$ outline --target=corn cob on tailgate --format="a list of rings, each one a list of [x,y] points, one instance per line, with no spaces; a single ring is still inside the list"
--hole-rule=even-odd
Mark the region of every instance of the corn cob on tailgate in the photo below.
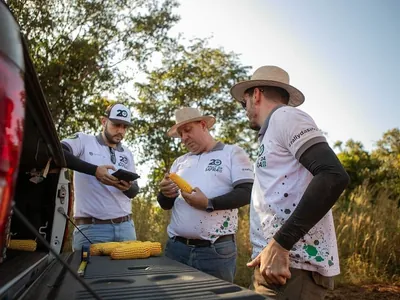
[[[146,242],[138,241],[125,241],[123,242],[111,242],[92,244],[90,247],[90,254],[94,256],[99,255],[104,255],[109,256],[113,259],[128,259],[147,258],[151,256],[156,256],[160,255],[162,251],[160,242],[144,241]]]
[[[16,240],[10,239],[8,245],[8,249],[18,250],[23,251],[27,251],[32,252],[36,250],[37,246],[37,244],[35,240],[20,240],[14,239]]]

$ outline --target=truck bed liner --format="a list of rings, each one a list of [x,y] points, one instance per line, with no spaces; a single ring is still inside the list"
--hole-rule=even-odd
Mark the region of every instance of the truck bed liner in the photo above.
[[[163,256],[145,259],[125,260],[112,260],[107,256],[94,256],[86,268],[84,279],[102,298],[107,300],[130,299],[163,300],[188,299],[192,300],[203,299],[233,299],[256,300],[266,298],[251,291],[219,279]],[[64,270],[61,280],[59,275],[54,274],[45,282],[40,282],[40,287],[35,288],[42,293],[47,289],[53,289],[47,292],[48,295],[52,294],[51,299],[59,300],[88,300],[94,298],[69,273]],[[68,259],[70,265],[74,270],[78,269],[80,261],[80,252],[74,252]],[[50,299],[42,294],[40,299]],[[57,262],[56,267],[62,269]]]

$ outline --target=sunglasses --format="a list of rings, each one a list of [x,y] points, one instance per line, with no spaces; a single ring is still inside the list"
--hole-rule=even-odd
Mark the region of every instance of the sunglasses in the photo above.
[[[261,93],[264,92],[264,89],[257,87],[252,87],[254,88],[251,88],[245,91],[245,94],[249,94],[251,97],[254,93],[254,90],[257,88]],[[246,109],[247,105],[247,101],[244,99],[243,98],[241,102],[240,100],[240,104],[242,105],[243,109]]]
[[[111,162],[114,164],[116,163],[116,159],[115,150],[113,148],[109,147],[110,153]]]

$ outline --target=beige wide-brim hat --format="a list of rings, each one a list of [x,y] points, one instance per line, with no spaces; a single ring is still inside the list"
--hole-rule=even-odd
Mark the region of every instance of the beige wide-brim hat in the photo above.
[[[231,95],[238,101],[243,101],[244,92],[248,89],[253,87],[272,86],[279,87],[284,89],[288,92],[290,96],[288,106],[299,106],[304,102],[305,98],[302,92],[296,88],[290,85],[289,81],[289,77],[288,73],[284,70],[278,67],[274,66],[262,66],[255,71],[252,76],[250,80],[240,82],[234,85],[230,90]]]
[[[212,116],[202,115],[200,111],[196,108],[187,107],[183,107],[183,108],[176,110],[175,113],[176,124],[174,125],[167,131],[167,135],[171,137],[177,138],[181,137],[180,136],[178,132],[178,128],[186,124],[193,122],[205,120],[208,129],[209,129],[215,124],[216,120],[214,116]]]

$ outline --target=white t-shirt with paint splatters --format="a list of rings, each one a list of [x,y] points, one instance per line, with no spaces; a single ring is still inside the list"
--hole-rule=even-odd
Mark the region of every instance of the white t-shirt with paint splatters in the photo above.
[[[198,155],[188,153],[175,160],[170,171],[171,173],[175,172],[187,181],[191,186],[200,188],[207,197],[211,198],[225,194],[233,190],[236,185],[248,182],[253,182],[254,176],[252,165],[248,156],[244,150],[236,145],[225,145],[218,142],[216,146],[212,151]],[[220,236],[237,233],[238,209],[222,210],[217,210],[211,213],[193,208],[179,195],[175,201],[172,210],[171,220],[167,230],[169,237],[179,236],[194,239],[201,239],[214,241]]]
[[[326,141],[322,133],[308,114],[294,107],[285,106],[275,110],[269,120],[269,124],[264,135],[260,137],[260,143],[258,155],[255,165],[255,179],[253,187],[250,214],[250,237],[253,247],[252,259],[258,255],[293,212],[313,177],[311,173],[297,160],[311,145]],[[334,276],[340,273],[336,236],[331,209],[293,248],[290,252],[290,267],[318,272],[324,276]]]
[[[98,219],[113,219],[131,214],[131,200],[121,191],[115,187],[102,184],[94,176],[74,171],[74,191],[75,195],[74,208],[74,217],[94,217]],[[116,162],[112,164],[110,149],[104,142],[101,135],[96,136],[83,133],[77,133],[72,137],[64,139],[62,143],[68,146],[73,154],[79,158],[94,165],[113,165],[117,169],[124,169],[135,173],[135,164],[133,155],[128,148],[119,144],[115,150]],[[115,171],[109,170],[110,174]]]

